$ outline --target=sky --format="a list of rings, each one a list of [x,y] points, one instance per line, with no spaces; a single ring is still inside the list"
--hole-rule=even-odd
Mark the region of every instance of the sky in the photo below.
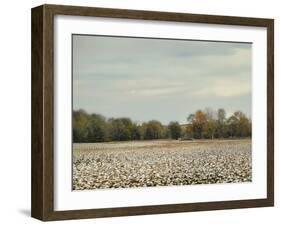
[[[224,108],[229,116],[238,109],[251,117],[251,43],[236,43],[184,40],[177,40],[99,36],[81,35],[73,35],[73,110],[83,109],[90,113],[99,113],[108,118],[113,117],[129,117],[134,121],[139,123],[155,119],[167,125],[170,121],[177,121],[184,124],[188,115],[200,109],[211,108],[215,109]]]

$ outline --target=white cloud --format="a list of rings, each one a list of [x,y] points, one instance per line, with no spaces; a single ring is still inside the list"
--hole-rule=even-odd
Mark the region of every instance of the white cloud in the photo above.
[[[204,98],[213,96],[218,97],[237,97],[246,95],[251,93],[251,88],[250,84],[244,81],[223,80],[219,80],[221,81],[215,81],[210,84],[207,86],[194,92],[193,94],[195,97],[199,97]]]
[[[240,110],[250,113],[251,106],[251,44],[243,44],[214,42],[180,41],[163,41],[147,39],[115,38],[80,36],[74,40],[73,79],[73,105],[75,109],[82,108],[90,112],[97,112],[111,117],[118,116],[126,116],[136,120],[148,120],[152,117],[167,122],[171,120],[181,120],[178,118],[185,118],[187,114],[201,108],[210,107],[216,108],[222,107],[229,111]]]
[[[129,93],[135,96],[148,96],[146,97],[153,96],[161,96],[169,94],[174,94],[179,93],[183,91],[183,88],[179,87],[167,87],[165,88],[154,88],[146,89],[146,88],[138,90],[130,90],[130,92]]]

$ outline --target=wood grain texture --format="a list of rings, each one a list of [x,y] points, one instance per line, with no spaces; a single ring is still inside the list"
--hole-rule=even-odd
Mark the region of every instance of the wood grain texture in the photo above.
[[[45,6],[40,6],[32,9],[32,91],[32,186],[32,200],[31,215],[37,219],[46,220],[53,211],[53,165],[53,127],[54,123],[53,118],[53,97],[54,93],[53,76],[53,15],[47,12]]]
[[[223,16],[219,16],[199,14],[177,13],[153,11],[132,10],[124,9],[101,8],[89,7],[72,6],[58,5],[46,5],[44,6],[54,14],[65,15],[88,16],[119,18],[150,20],[166,21],[185,22],[207,23],[218,24],[234,25],[251,26],[260,26],[264,27],[267,26],[270,19],[258,18],[239,17]]]
[[[274,204],[274,21],[270,20],[267,25],[267,198],[271,203],[272,207]]]
[[[213,210],[258,207],[273,206],[274,202],[274,22],[272,19],[218,16],[191,14],[144,11],[117,9],[83,7],[52,5],[43,5],[32,9],[32,117],[32,198],[31,202],[32,206],[31,212],[33,217],[44,221],[74,219],[106,217],[151,214],[173,213],[178,212]],[[233,25],[267,27],[267,121],[267,199],[262,199],[197,203],[186,203],[166,205],[113,208],[82,210],[60,211],[54,211],[54,161],[53,138],[54,120],[53,116],[54,108],[54,70],[54,56],[54,15],[66,15],[120,18],[165,21],[188,22]]]
[[[32,10],[32,26],[31,30],[32,34],[32,43],[31,47],[32,55],[32,89],[31,93],[32,103],[32,126],[31,124],[32,132],[32,138],[31,172],[32,172],[31,179],[31,215],[36,218],[43,219],[43,210],[44,206],[43,189],[44,185],[43,180],[43,166],[44,162],[43,151],[43,88],[43,5]]]

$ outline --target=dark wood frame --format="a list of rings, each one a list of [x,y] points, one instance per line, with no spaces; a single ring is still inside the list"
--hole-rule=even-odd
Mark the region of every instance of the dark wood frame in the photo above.
[[[32,217],[45,221],[56,220],[91,218],[136,215],[211,210],[243,208],[273,206],[274,204],[274,19],[269,19],[238,17],[205,15],[194,14],[142,11],[119,9],[82,7],[54,5],[43,5],[32,9],[32,171],[32,188],[31,213]],[[54,187],[53,136],[54,113],[53,97],[54,93],[53,74],[54,22],[54,15],[64,15],[87,16],[136,19],[166,21],[189,22],[215,24],[234,25],[263,27],[267,28],[267,137],[267,198],[247,200],[210,202],[200,203],[186,203],[163,205],[114,208],[108,208],[84,210],[54,211]]]

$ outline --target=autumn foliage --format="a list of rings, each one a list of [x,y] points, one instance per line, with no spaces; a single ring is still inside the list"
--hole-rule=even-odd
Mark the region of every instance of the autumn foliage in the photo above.
[[[251,119],[246,116],[243,112],[237,111],[228,117],[226,117],[226,113],[224,109],[219,109],[215,111],[207,107],[205,110],[199,110],[187,117],[187,124],[180,124],[176,121],[172,121],[167,125],[163,125],[159,120],[152,120],[139,124],[126,117],[118,118],[111,118],[107,119],[103,116],[99,114],[89,114],[83,110],[73,111],[73,143],[83,143],[115,141],[140,140],[169,139],[207,139],[238,138],[251,137]]]

